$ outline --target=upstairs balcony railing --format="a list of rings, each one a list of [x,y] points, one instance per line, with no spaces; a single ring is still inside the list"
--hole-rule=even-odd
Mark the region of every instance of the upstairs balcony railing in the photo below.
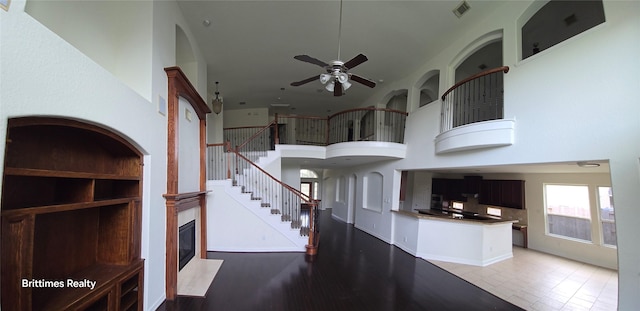
[[[501,119],[503,118],[504,98],[503,93],[503,76],[509,71],[509,67],[505,66],[487,70],[462,80],[451,87],[442,95],[441,128],[441,133],[456,127],[477,122]]]
[[[315,117],[291,115],[276,115],[274,120],[266,126],[257,127],[224,128],[224,140],[230,142],[231,146],[252,160],[254,155],[263,156],[262,152],[275,149],[275,144],[288,144],[325,146],[337,143],[353,141],[371,141],[404,143],[404,132],[407,113],[399,110],[369,107],[346,110],[327,117]]]
[[[260,156],[265,156],[267,150],[274,150],[273,132],[273,126],[274,122],[272,122],[266,126],[240,127],[224,129],[224,139],[231,147],[240,152],[246,157],[252,161],[256,161]]]

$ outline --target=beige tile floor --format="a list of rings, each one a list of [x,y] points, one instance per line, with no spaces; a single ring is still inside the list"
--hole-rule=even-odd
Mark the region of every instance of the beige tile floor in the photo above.
[[[618,282],[617,271],[586,264],[539,252],[514,246],[513,251],[513,258],[484,267],[435,261],[430,262],[507,301],[527,310],[582,310],[609,311],[617,309]]]

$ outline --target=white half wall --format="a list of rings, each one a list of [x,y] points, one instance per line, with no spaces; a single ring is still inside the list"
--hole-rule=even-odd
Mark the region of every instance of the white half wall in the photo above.
[[[251,201],[248,194],[241,194],[239,187],[231,187],[231,181],[207,181],[207,188],[208,192],[207,199],[207,251],[253,252],[305,252],[306,239],[299,237],[299,230],[289,229],[286,235],[277,230],[274,226],[285,228],[291,224],[280,222],[280,215],[271,215],[268,208],[261,208],[259,201]]]

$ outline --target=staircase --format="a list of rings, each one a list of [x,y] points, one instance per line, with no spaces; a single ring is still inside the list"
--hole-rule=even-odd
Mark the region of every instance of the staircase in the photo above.
[[[244,230],[237,230],[226,223],[218,223],[217,225],[225,227],[236,235],[245,236],[244,244],[251,245],[253,250],[260,250],[264,244],[274,243],[285,249],[280,249],[275,245],[267,247],[271,251],[296,251],[290,248],[295,248],[299,251],[305,251],[311,255],[315,254],[317,245],[315,213],[317,209],[317,203],[298,190],[284,183],[265,170],[236,149],[231,148],[229,143],[208,145],[208,174],[210,181],[207,188],[213,192],[213,202],[223,197],[227,200],[217,203],[223,205],[229,205],[240,204],[254,215],[237,215],[232,219],[226,219],[230,223],[234,223],[239,227],[246,226],[237,220],[243,218],[245,223],[253,224],[254,228],[248,228]],[[215,209],[222,207],[214,204],[210,206],[215,215],[226,218],[231,213],[239,213],[224,206],[224,211]],[[280,234],[271,233],[264,228],[262,224],[256,223],[253,217],[257,217]],[[254,151],[250,151],[251,156],[258,153]],[[211,236],[212,241],[217,241],[215,236]],[[209,219],[216,222],[221,219]],[[259,241],[250,242],[251,239]],[[301,244],[302,240],[307,244]],[[211,227],[216,228],[214,223]]]

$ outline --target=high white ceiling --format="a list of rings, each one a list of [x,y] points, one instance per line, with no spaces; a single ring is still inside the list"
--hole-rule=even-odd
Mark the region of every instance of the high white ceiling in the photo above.
[[[267,107],[274,103],[291,104],[288,113],[324,116],[349,108],[369,105],[375,91],[391,81],[396,81],[415,72],[427,59],[450,41],[479,22],[498,6],[505,5],[505,1],[468,0],[471,9],[460,19],[451,12],[462,0],[428,1],[380,1],[344,0],[343,6],[341,46],[340,59],[345,62],[360,53],[368,57],[368,61],[349,71],[379,83],[375,90],[356,83],[342,97],[335,97],[324,89],[319,81],[296,87],[289,86],[291,82],[302,80],[325,72],[321,67],[295,60],[294,55],[305,54],[326,62],[337,59],[340,2],[333,0],[316,1],[308,0],[284,1],[197,1],[179,0],[179,5],[207,62],[208,76],[208,92],[213,95],[216,81],[220,81],[219,88],[224,101],[224,109]],[[210,21],[209,27],[203,24],[204,19]],[[379,99],[383,93],[373,99]]]

